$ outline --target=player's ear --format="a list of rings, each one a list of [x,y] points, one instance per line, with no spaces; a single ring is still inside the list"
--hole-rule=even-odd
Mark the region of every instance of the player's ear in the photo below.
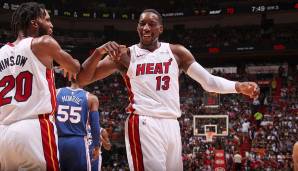
[[[30,22],[33,28],[36,29],[38,28],[38,21],[36,20],[31,20]]]
[[[160,25],[160,29],[159,30],[161,31],[159,31],[161,35],[163,32],[163,28],[164,30],[163,25]]]

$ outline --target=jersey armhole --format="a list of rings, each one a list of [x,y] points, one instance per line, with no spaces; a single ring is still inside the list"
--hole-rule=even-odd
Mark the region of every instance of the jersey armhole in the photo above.
[[[167,43],[167,49],[170,55],[173,59],[173,60],[176,64],[176,65],[178,68],[179,76],[181,74],[181,70],[179,66],[178,62],[173,53],[170,46],[170,43]]]
[[[31,40],[28,40],[31,42],[27,44],[29,44],[28,52],[32,55],[31,56],[36,59],[32,59],[34,60],[40,64],[40,65],[45,67],[47,69],[53,69],[51,68],[47,68],[47,66],[41,62],[39,58],[36,56],[32,50],[32,43],[34,38],[30,37]]]
[[[130,47],[129,48],[130,58],[129,65],[126,71],[127,72],[123,72],[122,75],[129,75],[129,73],[127,73],[131,70],[132,64],[132,63],[134,59],[133,57],[135,57],[135,45],[134,45]]]

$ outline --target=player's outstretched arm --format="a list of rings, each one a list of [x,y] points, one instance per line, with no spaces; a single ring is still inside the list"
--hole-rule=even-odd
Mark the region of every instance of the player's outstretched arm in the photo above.
[[[212,75],[197,62],[195,60],[193,56],[190,51],[185,48],[184,46],[178,45],[171,45],[171,48],[173,52],[177,59],[179,65],[183,70],[186,73],[193,79],[200,83],[204,90],[209,91],[207,92],[226,93],[240,93],[246,95],[247,95],[252,98],[255,98],[259,96],[260,90],[257,84],[253,82],[237,82],[228,80],[224,78]]]
[[[78,73],[80,69],[80,64],[77,60],[73,59],[71,55],[64,51],[60,46],[57,41],[50,36],[46,35],[40,37],[32,39],[32,43],[31,47],[34,54],[39,58],[42,63],[46,65],[46,67],[51,68],[52,68],[52,60],[56,61],[59,65],[67,70],[70,74],[74,75]]]
[[[115,72],[117,69],[117,63],[110,59],[115,59],[119,58],[119,55],[121,46],[115,42],[108,42],[103,45],[95,49],[95,51],[90,55],[92,56],[88,57],[82,65],[81,71],[78,75],[78,81],[81,86],[84,86],[93,82],[104,78]],[[106,54],[110,55],[106,57],[102,60],[102,59]]]

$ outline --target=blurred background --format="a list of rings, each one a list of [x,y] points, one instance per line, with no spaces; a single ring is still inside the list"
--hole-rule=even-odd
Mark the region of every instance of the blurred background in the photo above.
[[[104,0],[100,1],[90,0],[48,0],[39,2],[44,3],[49,11],[54,27],[54,38],[61,44],[63,48],[82,63],[93,51],[97,47],[110,40],[129,46],[139,42],[136,30],[138,18],[143,9],[154,8],[158,10],[164,18],[165,32],[161,35],[160,40],[176,44],[182,44],[190,50],[200,64],[207,68],[210,73],[233,80],[257,82],[261,88],[261,94],[259,98],[254,100],[238,95],[222,95],[218,97],[216,107],[208,108],[208,103],[215,102],[203,90],[200,85],[184,74],[180,75],[180,91],[182,116],[179,120],[182,134],[184,170],[213,170],[217,167],[216,156],[217,150],[224,150],[224,167],[228,170],[235,169],[234,155],[241,155],[242,170],[293,170],[293,163],[291,158],[292,148],[298,137],[297,131],[298,127],[298,9],[298,1],[290,0],[272,0],[268,1],[246,0],[172,0],[168,1],[146,0],[142,1],[132,0]],[[85,87],[85,89],[97,95],[100,101],[101,123],[110,133],[113,145],[112,151],[103,153],[103,170],[128,170],[125,148],[124,135],[124,123],[127,116],[125,109],[129,102],[125,85],[120,74],[116,74]],[[212,142],[206,142],[205,136],[198,136],[194,135],[193,115],[229,115],[229,135],[215,137]],[[9,42],[13,42],[15,38],[10,29],[10,16],[20,3],[28,1],[12,0],[0,0],[0,47]],[[56,84],[57,88],[67,85],[65,79],[57,72],[56,77]],[[215,119],[212,124],[223,125]]]

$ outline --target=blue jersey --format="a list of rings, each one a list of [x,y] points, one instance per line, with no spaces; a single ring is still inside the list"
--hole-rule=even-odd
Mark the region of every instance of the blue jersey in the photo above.
[[[65,87],[60,89],[57,95],[57,105],[56,124],[58,132],[58,136],[60,137],[65,136],[86,136],[87,134],[87,130],[86,126],[89,112],[88,101],[88,92],[82,89],[73,89],[69,87]]]

